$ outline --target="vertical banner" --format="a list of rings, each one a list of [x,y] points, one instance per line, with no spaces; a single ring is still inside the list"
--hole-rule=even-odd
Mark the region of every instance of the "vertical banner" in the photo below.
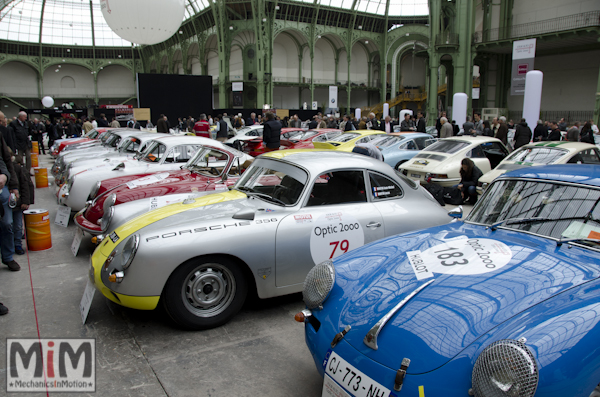
[[[336,86],[329,86],[329,105],[328,107],[332,109],[338,109],[338,87]]]
[[[243,105],[243,82],[234,82],[232,83],[233,105],[235,107],[242,107]]]
[[[511,95],[524,95],[525,91],[525,87],[526,73],[534,69],[534,63],[536,47],[536,39],[527,39],[513,42],[513,57],[511,79]]]

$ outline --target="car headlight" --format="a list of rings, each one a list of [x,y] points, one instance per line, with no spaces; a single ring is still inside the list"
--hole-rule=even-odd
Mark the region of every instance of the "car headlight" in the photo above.
[[[103,233],[107,232],[113,217],[115,209],[111,206],[105,211],[104,211],[100,224],[101,230]]]
[[[328,260],[313,267],[308,274],[305,280],[303,290],[303,299],[306,305],[310,310],[318,307],[325,301],[334,285],[335,279],[335,270],[331,260]]]
[[[496,341],[484,349],[477,359],[472,374],[472,391],[476,397],[531,397],[536,393],[539,377],[538,366],[534,357],[527,346],[521,341],[507,339]]]
[[[122,265],[122,269],[125,270],[130,266],[136,254],[137,250],[139,246],[139,235],[131,235],[124,244],[123,249],[121,253]]]
[[[96,196],[100,188],[101,182],[102,181],[98,181],[91,189],[88,198],[88,200],[93,200]]]

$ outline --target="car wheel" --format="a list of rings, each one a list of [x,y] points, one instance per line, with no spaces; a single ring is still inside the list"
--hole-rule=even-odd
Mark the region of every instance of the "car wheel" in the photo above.
[[[406,162],[408,160],[403,160],[399,162],[398,162],[395,167],[396,170],[399,170],[399,168],[402,164]]]
[[[229,321],[241,308],[246,298],[248,287],[242,269],[232,260],[224,257],[212,256],[185,263],[178,267],[171,275],[165,286],[162,299],[165,309],[173,320],[184,328],[196,330],[212,328],[219,326]]]

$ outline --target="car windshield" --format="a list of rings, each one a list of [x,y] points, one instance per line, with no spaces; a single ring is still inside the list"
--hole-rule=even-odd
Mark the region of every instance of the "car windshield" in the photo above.
[[[529,147],[525,148],[520,148],[509,156],[505,161],[524,162],[529,162],[539,164],[550,164],[554,163],[564,156],[569,153],[568,150],[558,148],[544,147]]]
[[[378,137],[372,140],[371,143],[378,147],[380,149],[391,146],[399,142],[404,139],[406,138],[401,136],[400,137],[396,136],[384,136],[382,137]]]
[[[191,160],[184,166],[194,172],[207,176],[212,176],[212,177],[221,175],[226,168],[230,158],[227,153],[214,149],[206,147],[202,147]]]
[[[308,179],[308,173],[300,168],[291,164],[269,159],[263,159],[259,158],[242,174],[242,178],[237,182],[234,188],[245,193],[250,196],[281,206],[292,205],[297,203],[306,184]]]
[[[296,138],[300,136],[306,131],[300,130],[293,130],[295,131],[291,131],[283,132],[281,135],[282,138],[290,140],[295,139],[293,140],[298,139]]]
[[[85,133],[85,137],[91,139],[95,139],[99,134],[99,132],[95,129],[91,129],[86,135]]]
[[[166,150],[166,146],[158,142],[152,142],[146,149],[141,157],[142,161],[153,163],[158,163],[165,154]]]
[[[600,238],[600,190],[588,186],[580,185],[563,184],[556,182],[545,182],[507,179],[494,182],[486,192],[482,199],[470,214],[466,221],[488,225],[493,225],[502,222],[499,226],[528,232],[555,239],[568,238]]]
[[[331,142],[338,142],[342,143],[347,142],[360,136],[360,134],[356,133],[344,133],[340,135],[332,139],[331,138]]]
[[[115,134],[108,132],[100,135],[100,140],[104,145],[108,139]]]
[[[453,140],[441,140],[427,147],[427,152],[436,152],[452,154],[456,153],[461,150],[469,146],[471,143],[461,141]]]
[[[108,137],[104,143],[105,146],[114,147],[116,147],[121,140],[121,138],[120,136],[116,134],[112,134],[112,135]]]
[[[316,130],[310,130],[308,131],[298,131],[298,133],[293,135],[293,136],[288,138],[284,133],[283,138],[295,141],[301,141],[311,139],[316,136],[320,132]]]

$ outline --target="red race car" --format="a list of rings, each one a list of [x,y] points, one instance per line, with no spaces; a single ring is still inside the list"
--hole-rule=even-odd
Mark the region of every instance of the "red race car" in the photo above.
[[[308,130],[308,131],[297,128],[283,128],[280,143],[280,150],[287,149],[314,149],[313,141],[322,141],[324,142],[342,133],[342,131],[337,129],[328,129]],[[258,156],[265,153],[265,147],[261,138],[257,138],[247,142],[244,151],[254,157]]]
[[[54,145],[50,149],[50,154],[56,158],[61,151],[65,149],[68,145],[79,144],[89,142],[100,139],[102,135],[106,133],[110,128],[98,128],[90,130],[87,134],[82,137],[78,138],[63,139],[55,141]]]
[[[231,148],[216,145],[214,146],[204,146],[181,170],[158,172],[106,179],[101,182],[96,197],[82,210],[76,214],[74,219],[77,226],[83,230],[95,235],[103,233],[113,229],[127,220],[155,208],[169,204],[182,201],[191,196],[196,197],[204,192],[211,193],[226,190],[237,181],[240,175],[253,159],[248,155]]]

